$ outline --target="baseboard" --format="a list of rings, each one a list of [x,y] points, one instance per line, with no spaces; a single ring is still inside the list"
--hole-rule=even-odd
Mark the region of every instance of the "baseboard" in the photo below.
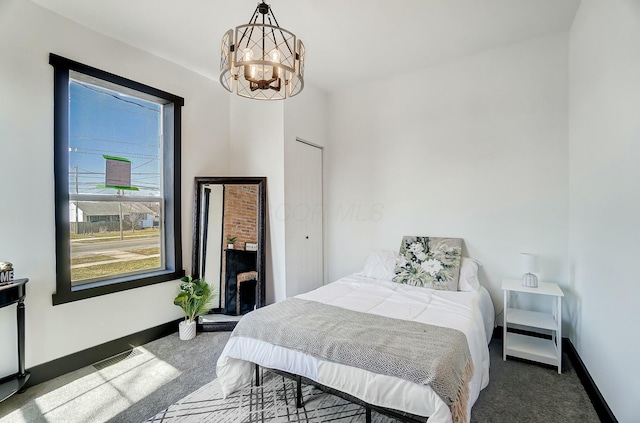
[[[31,376],[28,382],[25,386],[25,389],[54,378],[90,365],[128,350],[168,335],[177,331],[178,323],[184,319],[179,319],[151,328],[96,346],[27,369]]]
[[[562,344],[563,352],[566,354],[582,385],[590,399],[595,410],[599,417],[601,422],[606,423],[617,423],[617,420],[595,383],[575,348],[569,338],[562,338]],[[513,329],[514,332],[531,336],[535,336],[547,338],[548,335],[523,330]],[[503,339],[503,326],[498,326],[494,329],[493,338],[498,339]]]
[[[602,423],[617,423],[617,420],[592,378],[574,346],[568,338],[563,338],[563,350],[567,355],[575,371],[587,393]]]

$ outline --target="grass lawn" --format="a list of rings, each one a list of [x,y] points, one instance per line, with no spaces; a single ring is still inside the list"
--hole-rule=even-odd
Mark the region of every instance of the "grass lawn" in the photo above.
[[[107,255],[101,254],[93,254],[87,256],[72,258],[71,261],[71,265],[75,265],[96,262],[105,261],[117,259],[115,257]]]
[[[148,248],[136,249],[130,249],[125,251],[133,254],[148,255],[146,256],[160,254],[160,248],[158,247],[152,247]]]
[[[103,232],[91,234],[78,234],[72,233],[70,234],[71,240],[85,240],[89,242],[98,242],[111,240],[120,238],[120,231],[112,231],[110,232]],[[134,231],[128,230],[123,230],[123,236],[128,239],[136,238],[159,237],[160,233],[158,229],[152,228],[143,229]]]
[[[71,269],[72,286],[82,285],[81,279],[88,279],[108,275],[112,275],[136,271],[139,270],[159,268],[160,264],[160,257],[145,258],[147,259],[122,261],[106,264]]]

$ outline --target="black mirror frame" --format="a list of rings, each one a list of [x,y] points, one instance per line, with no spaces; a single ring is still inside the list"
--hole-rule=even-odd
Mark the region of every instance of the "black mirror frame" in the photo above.
[[[258,229],[257,275],[258,279],[256,301],[256,307],[259,308],[266,305],[265,285],[266,285],[265,275],[266,251],[265,253],[266,239],[266,177],[195,177],[194,196],[193,221],[192,263],[191,270],[192,277],[197,278],[200,267],[200,261],[199,252],[201,224],[200,217],[200,212],[203,200],[201,194],[203,185],[217,184],[224,185],[258,185]],[[232,330],[237,322],[228,322],[207,323],[204,325],[198,325],[204,330]]]

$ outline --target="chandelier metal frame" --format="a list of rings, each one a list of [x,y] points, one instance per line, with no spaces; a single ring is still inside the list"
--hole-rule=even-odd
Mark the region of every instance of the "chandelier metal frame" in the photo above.
[[[280,100],[300,94],[304,87],[304,66],[305,46],[292,32],[280,27],[269,5],[262,1],[257,6],[248,24],[238,26],[227,31],[222,38],[220,68],[220,82],[224,88],[243,97],[266,100]]]

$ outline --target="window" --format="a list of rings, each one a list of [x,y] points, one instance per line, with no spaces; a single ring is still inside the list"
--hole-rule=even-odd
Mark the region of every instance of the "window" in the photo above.
[[[176,279],[182,276],[180,208],[180,143],[182,98],[124,78],[51,54],[50,63],[54,69],[54,146],[57,289],[53,297],[54,305]]]

